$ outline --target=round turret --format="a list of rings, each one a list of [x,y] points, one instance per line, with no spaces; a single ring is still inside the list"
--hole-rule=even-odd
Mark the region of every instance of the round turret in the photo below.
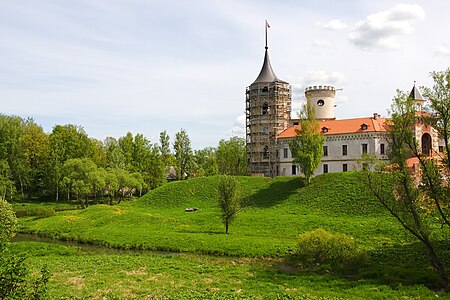
[[[305,89],[305,94],[307,101],[308,105],[314,108],[315,110],[316,119],[335,119],[334,101],[336,90],[333,86],[325,86],[319,85],[321,86],[310,86]]]

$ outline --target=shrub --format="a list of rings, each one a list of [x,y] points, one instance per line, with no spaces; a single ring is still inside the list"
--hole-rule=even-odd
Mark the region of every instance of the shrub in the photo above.
[[[14,236],[17,224],[17,221],[13,211],[12,207],[9,203],[4,200],[0,198],[0,251],[2,251],[6,245],[9,240]]]
[[[311,265],[329,265],[332,267],[344,266],[360,262],[363,257],[361,252],[358,250],[356,241],[352,237],[339,233],[332,233],[320,228],[304,233],[299,236],[298,248],[297,255],[299,259]]]
[[[55,210],[52,208],[39,207],[35,207],[31,208],[15,209],[15,213],[18,218],[22,217],[26,217],[33,216],[39,218],[44,218],[52,216],[55,214]]]

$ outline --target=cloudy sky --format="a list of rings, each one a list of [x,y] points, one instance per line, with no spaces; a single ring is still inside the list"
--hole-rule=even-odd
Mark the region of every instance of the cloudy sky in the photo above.
[[[419,86],[432,84],[429,73],[450,67],[450,1],[438,0],[399,1],[391,0],[350,0],[346,1],[320,0],[311,1],[213,0],[156,1],[152,0],[38,0],[0,0],[0,113],[25,117],[31,116],[49,132],[54,125],[71,123],[83,126],[88,135],[103,140],[106,136],[121,137],[127,132],[142,133],[153,142],[158,142],[159,133],[165,129],[172,136],[182,128],[186,129],[196,149],[208,146],[216,146],[219,140],[242,134],[244,127],[245,88],[255,80],[260,71],[264,54],[264,19],[269,21],[269,51],[272,65],[278,77],[293,85],[294,109],[304,100],[304,88],[310,85],[330,84],[342,89],[336,96],[338,118],[370,116],[375,111],[385,116],[396,89],[410,90],[415,80]]]

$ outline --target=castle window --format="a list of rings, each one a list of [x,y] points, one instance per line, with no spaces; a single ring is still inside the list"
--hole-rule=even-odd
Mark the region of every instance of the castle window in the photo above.
[[[284,158],[288,158],[288,148],[284,148],[283,151],[283,156]]]
[[[317,101],[317,105],[319,106],[323,106],[325,104],[324,100],[321,99]]]
[[[348,146],[346,145],[342,145],[342,155],[345,156],[347,155],[348,149],[347,151]]]
[[[328,164],[323,164],[323,174],[324,174],[328,173]]]
[[[325,146],[324,144],[323,149],[323,154],[324,156],[328,156],[328,146]]]
[[[383,143],[381,144],[380,145],[380,154],[385,154],[385,144]]]
[[[265,102],[262,107],[262,113],[263,115],[267,115],[269,112],[269,106],[267,102]]]
[[[264,87],[263,87],[261,91],[264,92],[268,92],[268,87],[266,86]]]
[[[362,143],[362,154],[367,154],[368,152],[368,144],[364,143],[363,145]]]
[[[348,170],[348,166],[345,162],[343,165],[343,172],[349,171]]]
[[[328,132],[328,128],[327,127],[323,127],[322,129],[322,133],[327,133]]]
[[[263,150],[263,159],[269,159],[269,147],[266,145]]]
[[[368,129],[368,125],[364,123],[362,124],[361,125],[361,129],[363,130],[367,130]]]
[[[296,165],[292,165],[292,175],[296,175],[297,172],[295,171],[297,170]]]

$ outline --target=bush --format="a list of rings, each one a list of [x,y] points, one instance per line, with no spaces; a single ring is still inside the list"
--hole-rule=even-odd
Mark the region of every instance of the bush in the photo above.
[[[12,207],[9,203],[4,200],[0,198],[0,251],[2,251],[11,238],[14,236],[17,224],[17,220],[14,214]]]
[[[356,241],[351,237],[344,234],[336,233],[332,233],[320,228],[300,234],[299,238],[297,255],[300,260],[309,264],[318,266],[323,265],[334,267],[340,267],[361,262],[363,255],[358,249]]]
[[[32,208],[27,208],[17,209],[16,208],[15,213],[18,218],[23,217],[36,216],[34,217],[40,218],[44,218],[52,216],[55,214],[55,210],[52,208],[39,207],[39,208],[34,207]]]

